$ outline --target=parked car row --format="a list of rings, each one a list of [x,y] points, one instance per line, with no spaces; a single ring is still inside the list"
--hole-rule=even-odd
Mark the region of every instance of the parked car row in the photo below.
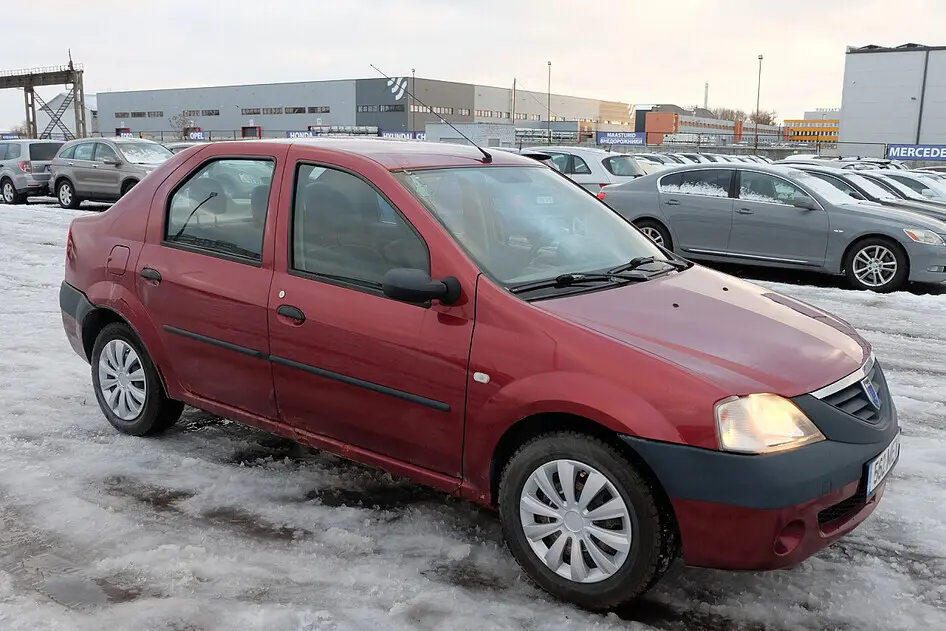
[[[859,526],[877,508],[899,455],[900,432],[894,400],[869,343],[845,322],[806,304],[686,261],[678,255],[737,248],[753,255],[769,226],[791,215],[782,256],[824,266],[824,250],[839,255],[829,223],[847,238],[858,229],[847,194],[801,171],[756,164],[692,164],[634,178],[620,155],[550,153],[571,175],[631,179],[604,187],[606,202],[627,199],[668,222],[663,249],[566,177],[512,152],[451,145],[328,139],[219,143],[175,154],[106,212],[76,218],[69,228],[60,303],[66,338],[91,368],[92,387],[103,415],[118,431],[137,437],[171,428],[188,404],[438,488],[497,510],[508,548],[530,578],[551,594],[592,609],[610,609],[651,589],[679,556],[690,565],[736,570],[767,570],[794,566]],[[925,249],[943,224],[903,211],[902,224],[888,223],[877,253],[860,247],[872,272],[888,269],[880,252],[900,236],[911,257]],[[231,186],[268,172],[246,201]],[[946,263],[929,255],[916,267]]]

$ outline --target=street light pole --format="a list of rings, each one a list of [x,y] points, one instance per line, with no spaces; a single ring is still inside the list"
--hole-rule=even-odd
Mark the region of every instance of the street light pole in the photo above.
[[[763,54],[758,56],[759,65],[758,72],[757,95],[756,111],[755,132],[754,149],[757,154],[758,151],[758,136],[759,128],[760,106],[761,84]]]
[[[410,90],[410,128],[412,138],[416,135],[414,111],[416,109],[414,95],[415,89],[415,69],[411,68],[412,76]]]
[[[551,70],[552,62],[547,60],[548,70],[548,110],[547,114],[548,138],[548,144],[551,145],[552,143],[551,110]]]

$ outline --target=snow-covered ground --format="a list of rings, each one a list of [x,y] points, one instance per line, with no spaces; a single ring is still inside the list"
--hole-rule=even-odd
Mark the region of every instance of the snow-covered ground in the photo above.
[[[71,351],[62,331],[58,305],[67,223],[80,213],[34,204],[27,207],[0,206],[0,630],[221,631],[385,630],[612,629],[841,630],[845,631],[946,629],[946,296],[878,295],[827,288],[773,285],[776,289],[833,311],[857,326],[874,344],[895,396],[904,428],[903,454],[879,509],[857,532],[794,570],[763,574],[736,574],[678,568],[645,601],[626,611],[596,616],[556,602],[523,581],[503,545],[495,517],[470,505],[326,455],[294,448],[289,442],[191,410],[175,429],[159,439],[136,439],[118,435],[104,420],[92,395],[88,366]]]

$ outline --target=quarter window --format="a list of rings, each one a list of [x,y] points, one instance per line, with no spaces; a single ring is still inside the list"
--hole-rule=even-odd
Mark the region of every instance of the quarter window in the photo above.
[[[557,170],[563,173],[570,173],[569,164],[569,156],[566,154],[548,152],[547,155],[549,155]]]
[[[430,271],[427,247],[403,216],[367,182],[356,176],[339,170],[303,164],[298,167],[293,212],[291,268],[297,271],[337,280],[374,290],[380,290],[383,277],[392,268],[413,268]]]
[[[271,185],[275,164],[272,160],[242,158],[217,160],[204,165],[171,196],[166,224],[165,241],[213,253],[254,261],[260,261]]]
[[[667,194],[681,194],[725,198],[729,197],[730,184],[732,177],[732,171],[724,169],[704,169],[706,170],[685,171],[669,174],[661,179],[659,183],[659,192]]]
[[[76,148],[75,144],[64,150],[58,157],[61,159],[74,159]]]
[[[808,197],[805,192],[786,181],[768,174],[749,171],[740,171],[740,187],[739,198],[747,201],[788,205],[792,205],[796,199]]]
[[[584,160],[578,156],[573,156],[573,169],[572,173],[578,175],[590,175],[592,172],[590,168]]]

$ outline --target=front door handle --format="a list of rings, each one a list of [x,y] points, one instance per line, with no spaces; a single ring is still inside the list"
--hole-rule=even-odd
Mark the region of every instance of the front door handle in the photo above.
[[[157,271],[152,268],[146,267],[140,271],[140,276],[145,279],[159,283],[162,281],[162,275]]]
[[[300,324],[304,322],[306,318],[304,312],[296,307],[289,305],[280,305],[277,309],[277,314],[286,317]]]
[[[680,205],[680,201],[673,199],[665,201],[665,204],[671,206],[676,206]]]
[[[736,212],[740,214],[748,215],[753,214],[754,214],[754,211],[748,208],[738,208]]]

